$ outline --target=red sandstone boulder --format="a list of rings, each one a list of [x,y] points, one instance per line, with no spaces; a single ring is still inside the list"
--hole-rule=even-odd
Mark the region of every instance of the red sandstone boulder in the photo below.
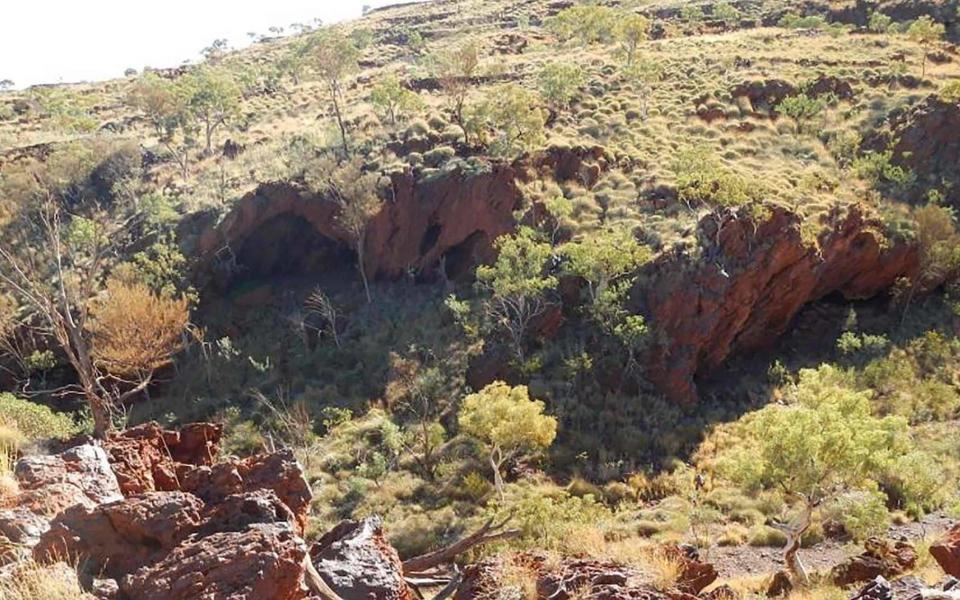
[[[124,595],[131,600],[289,600],[301,600],[306,597],[303,591],[304,563],[307,553],[306,543],[286,524],[256,524],[241,532],[216,533],[202,538],[191,538],[180,545],[157,563],[147,566],[122,579],[120,586]]]
[[[865,543],[865,551],[861,554],[850,558],[834,568],[831,572],[831,578],[836,585],[843,586],[870,581],[882,576],[889,579],[901,575],[915,566],[917,559],[917,554],[912,544],[900,541],[894,542],[878,538],[870,538]]]
[[[403,577],[402,566],[397,552],[384,538],[381,519],[374,517],[357,522],[346,521],[338,525],[321,537],[310,550],[311,560],[321,578],[344,600],[412,600],[413,596]]]
[[[930,553],[946,573],[954,577],[960,578],[960,524],[957,524],[949,530],[945,536],[935,544],[930,547]]]

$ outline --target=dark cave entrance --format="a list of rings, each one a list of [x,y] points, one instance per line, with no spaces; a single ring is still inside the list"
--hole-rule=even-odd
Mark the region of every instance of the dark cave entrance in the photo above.
[[[481,262],[479,254],[481,249],[489,247],[489,237],[484,231],[475,231],[462,242],[448,249],[443,256],[443,266],[447,279],[451,281],[464,281],[472,278],[475,266]]]
[[[290,214],[284,214],[269,219],[249,234],[235,250],[236,265],[228,288],[234,289],[260,283],[282,281],[292,283],[300,282],[304,284],[330,286],[352,281],[355,277],[356,261],[354,252],[345,244],[325,236],[303,217]]]

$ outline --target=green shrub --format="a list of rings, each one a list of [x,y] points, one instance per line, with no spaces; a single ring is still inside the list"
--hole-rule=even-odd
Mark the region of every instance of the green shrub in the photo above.
[[[832,519],[842,524],[846,532],[856,541],[862,541],[868,537],[885,533],[891,522],[891,517],[886,505],[886,495],[876,491],[854,491],[841,496],[825,511],[824,518]]]
[[[79,433],[81,428],[68,416],[54,412],[48,407],[18,398],[9,393],[0,393],[0,423],[11,425],[21,432],[28,441],[33,441],[47,439],[67,439]]]
[[[447,146],[440,146],[430,150],[423,154],[423,161],[427,166],[435,168],[439,167],[451,159],[456,155],[454,148]]]

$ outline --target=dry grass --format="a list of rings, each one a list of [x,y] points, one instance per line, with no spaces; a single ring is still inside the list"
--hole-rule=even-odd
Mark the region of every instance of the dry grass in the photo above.
[[[28,560],[16,568],[8,578],[0,579],[0,600],[93,600],[93,596],[84,592],[78,581],[75,568],[65,563],[57,563],[49,565],[44,565]]]

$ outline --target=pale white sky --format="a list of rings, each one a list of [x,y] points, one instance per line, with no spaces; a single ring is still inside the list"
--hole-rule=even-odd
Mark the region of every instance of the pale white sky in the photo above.
[[[0,80],[11,79],[20,88],[33,84],[99,80],[120,77],[126,68],[173,67],[188,59],[198,59],[200,50],[219,38],[227,38],[235,48],[249,43],[248,31],[266,34],[269,26],[282,26],[287,31],[292,23],[311,23],[315,17],[329,23],[360,16],[363,5],[382,6],[399,2],[391,0],[8,0],[0,12]]]

